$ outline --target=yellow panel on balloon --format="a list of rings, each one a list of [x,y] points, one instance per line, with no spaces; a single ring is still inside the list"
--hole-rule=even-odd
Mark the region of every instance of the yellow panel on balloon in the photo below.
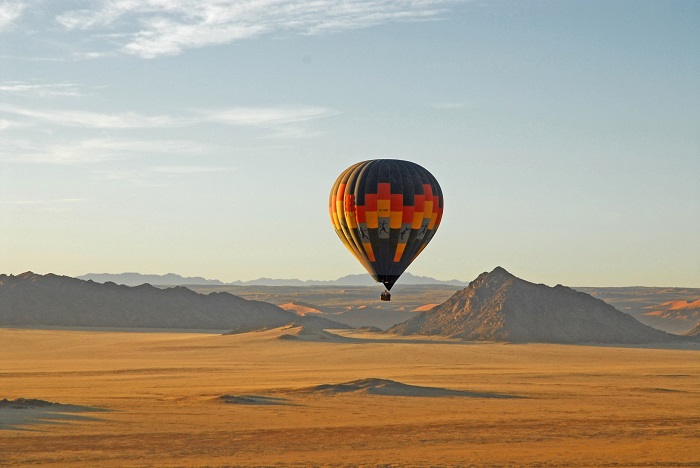
[[[345,218],[349,228],[353,229],[357,228],[356,216],[354,212],[345,212]]]
[[[366,220],[367,228],[372,229],[377,229],[378,227],[378,214],[375,210],[375,212],[366,212]]]
[[[405,243],[401,243],[397,245],[397,249],[393,260],[394,262],[398,262],[400,261],[406,245]]]
[[[424,212],[416,212],[414,213],[413,222],[411,228],[414,229],[419,229],[422,225],[423,218]]]
[[[390,228],[393,229],[397,229],[401,228],[402,224],[403,215],[403,211],[392,211],[390,215]]]
[[[377,208],[379,213],[382,214],[386,215],[390,212],[391,202],[390,200],[378,200],[377,203]]]
[[[425,218],[429,219],[432,217],[433,205],[433,201],[431,200],[425,202],[424,215]]]
[[[375,258],[372,248],[371,244],[369,243],[363,243],[363,246],[367,255],[368,259],[372,262],[376,261]]]

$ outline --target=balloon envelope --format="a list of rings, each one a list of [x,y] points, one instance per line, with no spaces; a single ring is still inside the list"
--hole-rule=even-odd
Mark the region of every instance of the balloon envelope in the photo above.
[[[409,161],[386,159],[378,159],[357,163],[342,172],[335,182],[330,194],[329,207],[331,220],[340,239],[378,283],[382,282],[389,291],[399,277],[432,239],[441,221],[443,210],[443,197],[439,184],[433,175],[421,166]]]

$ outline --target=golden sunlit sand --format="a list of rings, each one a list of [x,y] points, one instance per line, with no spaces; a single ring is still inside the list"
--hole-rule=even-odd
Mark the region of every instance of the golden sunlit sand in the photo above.
[[[0,408],[0,465],[85,466],[368,465],[435,465],[700,466],[700,351],[693,349],[669,349],[454,342],[448,340],[405,338],[371,333],[341,332],[345,339],[293,329],[279,329],[238,335],[1,329],[0,334],[0,399],[38,399],[72,406],[61,412],[59,407],[21,409]]]

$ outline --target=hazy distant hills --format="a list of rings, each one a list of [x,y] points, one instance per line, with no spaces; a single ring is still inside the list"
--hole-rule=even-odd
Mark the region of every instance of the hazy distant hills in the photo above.
[[[498,267],[489,273],[482,274],[446,302],[407,321],[390,328],[387,332],[403,335],[433,335],[460,338],[466,340],[520,342],[639,344],[685,341],[689,338],[669,334],[642,324],[631,316],[617,310],[610,305],[587,294],[559,285],[554,287],[531,283],[516,277],[502,268]]]
[[[247,281],[235,281],[227,284],[215,279],[207,279],[200,277],[184,277],[171,273],[163,275],[149,275],[137,273],[122,273],[118,274],[100,273],[90,273],[77,278],[85,280],[90,280],[101,283],[110,282],[130,286],[136,286],[146,283],[161,286],[196,285],[274,286],[372,286],[376,284],[372,278],[366,274],[347,275],[338,279],[325,281],[318,280],[280,279],[263,278]],[[400,284],[446,284],[465,287],[468,283],[457,280],[443,281],[428,277],[413,275],[407,272],[402,275]]]
[[[37,327],[77,327],[212,330],[243,332],[294,324],[314,329],[374,326],[389,328],[390,333],[405,335],[435,335],[474,340],[526,342],[640,344],[700,340],[700,325],[685,337],[669,334],[642,324],[629,315],[588,294],[559,285],[553,287],[527,282],[499,267],[488,273],[483,273],[465,288],[453,294],[452,286],[398,286],[395,299],[385,304],[379,301],[374,287],[254,287],[248,300],[220,289],[247,290],[252,288],[227,285],[202,285],[196,288],[210,294],[201,294],[184,287],[157,288],[148,284],[131,287],[110,282],[101,283],[51,274],[40,275],[29,272],[18,275],[0,275],[0,326]],[[695,310],[695,301],[668,301],[667,310]],[[271,290],[280,297],[274,296],[277,305],[266,302]]]
[[[138,286],[143,284],[147,284],[163,286],[198,285],[223,285],[224,283],[215,279],[206,279],[202,277],[185,277],[172,273],[161,275],[142,274],[133,272],[127,272],[118,274],[102,273],[90,273],[76,278],[88,281],[89,280],[100,283],[112,282],[116,284],[130,286]]]
[[[183,287],[160,289],[147,284],[131,287],[108,282],[103,284],[54,274],[41,275],[27,272],[16,276],[0,275],[0,326],[69,327],[203,329],[222,330],[241,332],[296,323],[328,328],[343,328],[347,326],[319,317],[302,317],[268,303],[244,299],[225,292],[202,295]]]
[[[318,298],[327,297],[320,289],[331,286],[376,288],[377,284],[366,274],[349,275],[332,281],[260,278],[255,280],[226,283],[216,279],[207,279],[200,277],[184,277],[171,273],[164,275],[147,275],[138,273],[98,274],[93,273],[78,277],[81,279],[135,286],[147,283],[156,286],[187,286],[194,290],[205,293],[225,290],[241,297],[281,304],[301,298],[320,307],[326,312],[335,307]],[[571,287],[576,290],[587,293],[606,302],[621,311],[631,315],[645,325],[676,334],[683,334],[694,326],[700,319],[700,288],[660,287],[634,287]],[[398,289],[412,286],[429,287],[452,287],[456,290],[468,286],[467,282],[457,280],[443,281],[428,277],[415,276],[406,271],[397,285]],[[378,322],[372,322],[373,316],[366,310],[358,310],[347,315],[348,322],[356,323],[355,314],[363,321],[370,319],[369,325],[385,327],[403,321],[406,317],[382,315]],[[392,302],[380,305],[382,313],[392,308]],[[368,302],[360,304],[352,303],[349,307],[369,306]],[[291,292],[283,288],[299,288],[304,290]],[[263,291],[263,289],[249,290],[253,287],[264,288],[276,288]],[[246,286],[246,289],[235,289],[239,286]],[[449,295],[439,300],[444,301]]]
[[[672,333],[683,334],[693,327],[700,319],[700,288],[666,287],[636,287],[575,287],[574,289],[587,293],[612,305],[617,309],[631,315],[644,324]]]

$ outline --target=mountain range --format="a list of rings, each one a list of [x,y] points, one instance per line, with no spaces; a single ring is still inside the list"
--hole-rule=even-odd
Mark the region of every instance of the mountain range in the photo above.
[[[281,326],[293,323],[328,328],[348,328],[348,326],[320,317],[302,317],[269,303],[244,299],[225,292],[219,292],[203,295],[184,287],[161,289],[147,284],[131,287],[110,282],[100,283],[51,274],[43,275],[27,272],[16,276],[0,275],[0,326],[37,327],[62,327],[143,328],[217,330],[241,332]]]
[[[381,304],[351,308],[332,314],[322,312],[309,303],[294,301],[278,306],[266,302],[245,299],[226,292],[197,293],[185,287],[157,288],[148,284],[130,287],[109,282],[103,283],[51,274],[43,275],[28,272],[18,275],[0,275],[0,326],[41,328],[46,327],[76,327],[207,330],[242,332],[279,327],[292,324],[314,330],[343,328],[373,325],[372,320],[382,320],[385,327],[394,323],[399,316],[380,309]],[[644,325],[631,316],[588,294],[560,285],[553,287],[532,283],[516,277],[500,267],[483,273],[447,300],[431,308],[428,304],[409,319],[389,328],[388,333],[399,335],[432,335],[475,341],[620,344],[700,342],[700,325],[685,336],[670,334]]]
[[[262,278],[246,281],[237,281],[226,283],[216,279],[207,279],[200,277],[185,277],[172,273],[161,275],[152,275],[129,272],[116,274],[104,273],[91,273],[77,277],[81,279],[90,280],[100,283],[111,282],[128,286],[138,286],[146,283],[159,286],[210,285],[258,286],[372,286],[376,284],[372,278],[366,274],[347,275],[335,280],[311,280]],[[405,285],[436,284],[454,285],[460,287],[467,286],[467,282],[456,280],[441,281],[430,277],[418,276],[405,272],[401,277],[400,283]]]

